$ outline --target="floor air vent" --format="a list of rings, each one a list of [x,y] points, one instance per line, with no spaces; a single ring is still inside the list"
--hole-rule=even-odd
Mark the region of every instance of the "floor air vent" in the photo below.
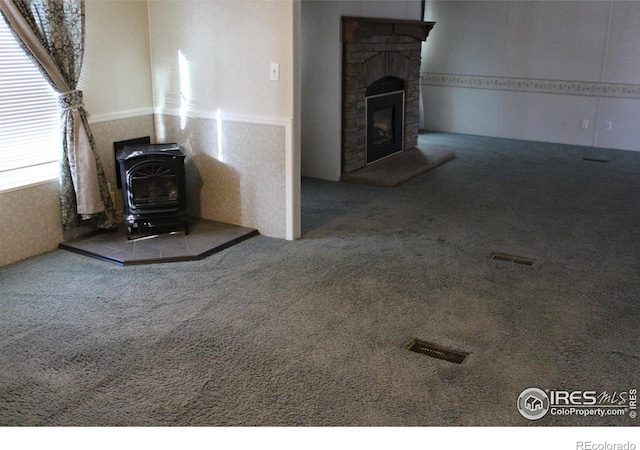
[[[443,360],[457,364],[463,363],[469,354],[462,352],[445,348],[423,341],[414,338],[407,346],[408,351],[424,354],[431,357]]]
[[[491,259],[503,261],[510,262],[523,265],[532,266],[536,260],[527,258],[515,256],[499,253],[492,253]]]
[[[581,158],[585,161],[594,162],[606,163],[610,161],[606,159],[595,158],[585,157]]]

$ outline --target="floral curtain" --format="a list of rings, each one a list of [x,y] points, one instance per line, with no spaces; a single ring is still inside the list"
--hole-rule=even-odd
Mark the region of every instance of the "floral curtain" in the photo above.
[[[86,225],[108,229],[116,227],[115,209],[109,193],[104,171],[96,150],[96,145],[88,125],[87,114],[83,107],[82,92],[76,89],[81,71],[84,49],[84,0],[0,0],[0,10],[24,49],[30,55],[45,77],[59,94],[61,108],[62,142],[60,193],[63,230],[68,230],[78,226]]]

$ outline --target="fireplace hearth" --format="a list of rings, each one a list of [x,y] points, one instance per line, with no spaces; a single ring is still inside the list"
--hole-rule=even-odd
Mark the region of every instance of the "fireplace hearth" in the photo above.
[[[184,160],[186,155],[178,144],[171,143],[167,144],[155,144],[126,146],[117,153],[116,158],[119,162],[122,185],[124,222],[128,239],[134,239],[152,234],[181,230],[188,235],[189,227],[186,196]]]

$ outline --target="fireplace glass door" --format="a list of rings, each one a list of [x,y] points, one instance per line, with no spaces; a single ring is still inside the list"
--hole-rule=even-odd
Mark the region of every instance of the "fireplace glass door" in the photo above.
[[[389,107],[373,111],[373,133],[371,145],[374,147],[378,147],[386,145],[394,141],[394,131],[393,127],[394,115],[394,107]]]
[[[404,91],[398,91],[367,97],[367,134],[367,164],[369,164],[394,154],[403,150]]]

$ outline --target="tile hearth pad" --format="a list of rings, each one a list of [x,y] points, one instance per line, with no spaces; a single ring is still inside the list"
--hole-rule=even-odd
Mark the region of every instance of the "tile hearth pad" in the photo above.
[[[121,225],[117,231],[100,232],[70,240],[59,244],[59,248],[120,265],[150,264],[154,263],[199,260],[211,255],[259,234],[258,230],[199,218],[192,218],[190,220],[190,232],[187,236],[182,232],[160,234],[131,240],[127,239],[125,230]]]

